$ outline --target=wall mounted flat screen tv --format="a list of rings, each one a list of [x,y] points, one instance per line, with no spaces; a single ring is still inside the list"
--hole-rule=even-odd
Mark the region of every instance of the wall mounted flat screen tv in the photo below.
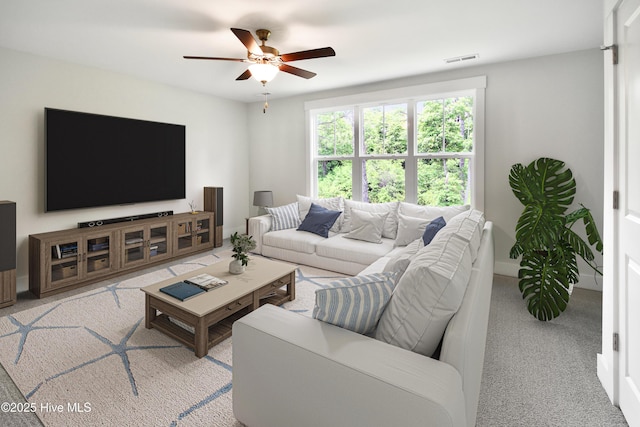
[[[127,204],[185,198],[185,126],[181,125],[45,108],[45,211],[52,211]]]

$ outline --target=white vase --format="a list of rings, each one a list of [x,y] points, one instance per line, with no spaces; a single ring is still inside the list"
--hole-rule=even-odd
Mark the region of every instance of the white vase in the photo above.
[[[232,274],[241,274],[245,271],[245,267],[240,260],[234,259],[230,262],[229,267],[229,272]]]

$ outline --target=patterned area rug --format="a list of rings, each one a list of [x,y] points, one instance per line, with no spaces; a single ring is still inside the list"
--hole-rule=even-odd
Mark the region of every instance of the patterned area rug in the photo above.
[[[204,358],[198,359],[191,350],[156,330],[144,328],[144,294],[139,288],[223,260],[231,254],[223,252],[217,255],[209,255],[121,281],[106,282],[106,286],[78,295],[0,318],[0,361],[29,403],[28,411],[35,412],[46,426],[86,426],[109,425],[146,426],[240,426],[233,416],[231,402],[232,338],[212,348]],[[297,270],[296,300],[285,304],[283,308],[311,316],[316,290],[342,275],[301,265]]]

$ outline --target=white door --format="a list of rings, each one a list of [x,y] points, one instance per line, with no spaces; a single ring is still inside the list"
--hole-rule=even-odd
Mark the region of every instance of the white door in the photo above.
[[[619,298],[619,363],[618,367],[619,405],[630,426],[640,426],[640,0],[623,0],[617,14],[617,37],[619,48],[618,81],[619,85],[618,100],[619,123],[618,128],[620,205],[619,210],[618,258]]]

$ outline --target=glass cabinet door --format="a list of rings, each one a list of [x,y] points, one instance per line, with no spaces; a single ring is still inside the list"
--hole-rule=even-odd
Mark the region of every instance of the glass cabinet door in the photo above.
[[[180,220],[175,223],[175,231],[176,237],[175,241],[176,247],[174,248],[177,253],[186,252],[192,251],[194,247],[193,222],[190,218],[187,220]]]
[[[49,246],[47,276],[46,284],[47,288],[55,288],[63,285],[68,282],[76,280],[81,277],[81,271],[79,267],[81,256],[79,249],[81,248],[81,241],[72,239],[62,239],[64,240],[52,241]]]
[[[212,228],[212,224],[211,217],[207,216],[208,217],[203,217],[196,220],[196,246],[203,246],[210,245],[213,241]]]
[[[169,227],[167,223],[156,226],[149,227],[149,243],[148,247],[149,253],[149,260],[153,262],[161,259],[170,256],[169,237]]]
[[[137,228],[125,229],[122,234],[122,266],[132,266],[144,263],[145,261],[145,251],[146,245],[144,227]]]
[[[112,240],[113,233],[108,232],[100,234],[90,235],[85,238],[83,260],[85,263],[85,269],[87,276],[106,274],[114,270],[114,265],[113,255],[114,247]]]

